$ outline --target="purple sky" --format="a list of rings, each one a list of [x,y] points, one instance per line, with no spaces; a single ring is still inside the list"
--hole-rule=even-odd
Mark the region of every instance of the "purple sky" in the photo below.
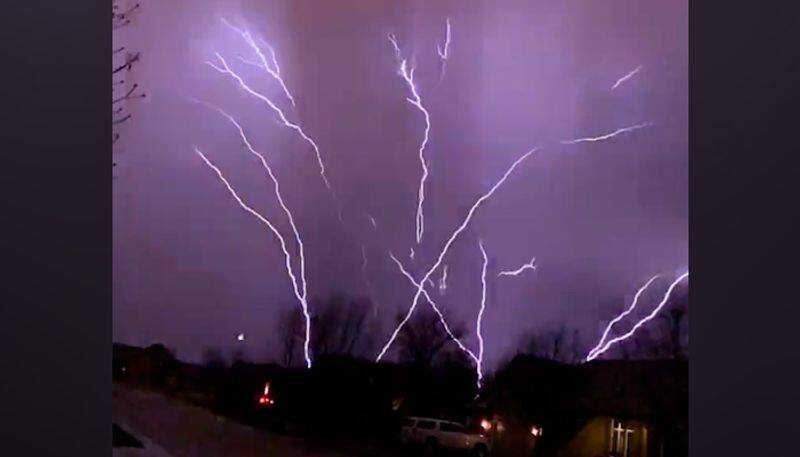
[[[371,0],[193,1],[162,0],[144,3],[132,25],[117,32],[119,43],[142,51],[142,61],[126,79],[140,83],[149,98],[131,105],[134,118],[121,129],[114,194],[114,340],[135,344],[164,343],[186,360],[199,360],[204,347],[243,348],[252,359],[275,357],[275,317],[295,305],[277,241],[253,217],[243,212],[192,149],[197,144],[224,172],[242,196],[291,237],[267,177],[229,123],[213,111],[187,101],[191,97],[215,103],[238,118],[255,145],[273,165],[306,246],[310,296],[324,296],[334,290],[367,295],[360,267],[363,245],[383,326],[372,330],[380,343],[387,339],[396,314],[409,308],[414,291],[387,256],[390,249],[420,278],[477,197],[489,189],[515,159],[535,145],[542,146],[481,209],[447,257],[449,290],[438,303],[472,331],[465,343],[475,347],[474,326],[479,304],[481,261],[477,240],[482,238],[490,258],[488,298],[484,324],[488,368],[513,351],[521,333],[566,324],[595,341],[605,323],[628,302],[637,288],[656,272],[671,275],[688,268],[688,2],[626,0],[588,1],[427,1]],[[417,153],[424,125],[421,113],[404,100],[408,94],[386,35],[392,31],[406,54],[415,56],[417,85],[432,121],[423,243],[416,248],[414,216],[421,171]],[[343,222],[339,223],[334,202],[320,178],[313,151],[293,132],[279,125],[271,110],[205,64],[217,50],[254,87],[272,96],[319,144],[330,182],[343,204]],[[255,58],[240,37],[220,24],[223,15],[274,45],[285,81],[298,103],[293,110],[274,81],[261,71],[237,62],[235,54]],[[649,120],[655,125],[605,142],[561,145],[560,140],[599,135]],[[443,41],[447,16],[452,20],[451,54],[443,83],[436,88],[440,67],[435,44]],[[539,269],[514,278],[496,278],[499,270],[516,268],[536,256]],[[643,70],[612,92],[613,82],[640,65]],[[366,214],[374,215],[379,227],[374,231]],[[412,245],[418,253],[412,262],[407,255]],[[242,344],[235,340],[240,331],[248,337]]]

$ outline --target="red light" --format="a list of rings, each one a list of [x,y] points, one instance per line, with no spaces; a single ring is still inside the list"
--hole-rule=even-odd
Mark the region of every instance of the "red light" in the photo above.
[[[270,405],[274,404],[274,400],[265,395],[261,395],[258,400],[258,403],[262,405]]]

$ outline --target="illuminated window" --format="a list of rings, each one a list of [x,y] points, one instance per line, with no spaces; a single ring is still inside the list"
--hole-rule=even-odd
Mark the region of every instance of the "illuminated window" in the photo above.
[[[610,452],[616,457],[629,457],[629,452],[632,436],[634,434],[634,430],[625,426],[622,422],[615,419],[611,421],[610,437],[611,435],[610,446]]]

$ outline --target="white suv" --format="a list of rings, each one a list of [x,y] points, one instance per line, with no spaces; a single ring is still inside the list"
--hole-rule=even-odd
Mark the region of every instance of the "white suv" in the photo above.
[[[428,452],[432,453],[439,447],[457,450],[465,450],[482,457],[487,456],[490,450],[490,442],[487,436],[479,430],[470,430],[460,423],[435,418],[417,417],[406,417],[402,423],[400,439],[403,443],[412,444],[423,444]]]

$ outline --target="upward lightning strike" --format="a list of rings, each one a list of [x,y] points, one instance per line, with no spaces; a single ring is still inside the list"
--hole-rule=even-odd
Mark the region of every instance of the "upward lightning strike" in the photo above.
[[[635,308],[640,297],[644,292],[660,275],[656,275],[651,278],[642,286],[637,291],[629,308],[624,311],[611,321],[606,327],[598,343],[589,353],[588,357],[592,357],[604,344],[607,337],[613,325],[620,321],[632,312]]]
[[[481,281],[482,285],[481,302],[476,325],[476,334],[479,342],[478,359],[476,364],[477,376],[477,384],[479,390],[481,388],[482,378],[483,378],[482,365],[484,350],[484,342],[482,334],[482,320],[486,305],[487,275],[488,257],[481,239],[478,244],[483,258],[483,263]]]
[[[612,85],[611,90],[614,90],[620,85],[635,75],[644,68],[640,65],[633,70],[617,80],[613,86]]]
[[[425,198],[425,183],[429,173],[424,154],[425,149],[429,140],[430,130],[431,126],[429,113],[422,103],[421,98],[414,82],[414,67],[409,68],[408,60],[403,59],[400,64],[398,73],[406,83],[411,93],[412,97],[406,97],[406,100],[419,110],[423,114],[425,122],[425,127],[421,144],[418,150],[419,159],[422,169],[418,193],[418,202],[416,214],[416,241],[419,245],[424,231],[424,221],[423,206]],[[400,57],[400,50],[394,37],[391,33],[388,37],[394,48],[396,57]]]
[[[457,345],[460,349],[468,355],[477,365],[480,359],[457,338],[449,327],[443,314],[425,288],[422,288],[422,293],[438,317],[440,322],[448,335]],[[413,286],[419,288],[420,284],[414,278],[405,268],[400,260],[398,259],[390,252],[389,254],[391,259],[395,262],[402,274],[410,281]]]
[[[320,171],[320,175],[327,188],[332,189],[325,173],[325,167],[321,155],[319,147],[313,139],[307,135],[303,129],[297,124],[291,122],[280,108],[268,97],[254,90],[248,85],[244,81],[241,76],[234,72],[228,65],[224,58],[218,52],[214,52],[223,67],[221,67],[210,61],[204,62],[220,73],[226,74],[233,78],[246,92],[267,104],[278,116],[284,126],[295,131],[314,149],[319,167]]]
[[[610,340],[603,345],[599,349],[591,351],[584,361],[588,362],[595,359],[607,351],[612,346],[631,337],[641,326],[653,319],[666,304],[668,301],[674,289],[685,279],[689,277],[689,272],[687,271],[674,280],[670,285],[659,304],[654,308],[652,312],[640,320],[626,333]]]
[[[310,327],[311,317],[308,310],[307,300],[303,294],[291,266],[291,256],[287,248],[285,240],[281,234],[270,221],[244,202],[230,184],[219,168],[212,163],[196,146],[195,151],[205,163],[210,168],[214,171],[241,208],[255,217],[267,226],[279,241],[282,250],[284,254],[287,273],[292,283],[294,293],[300,304],[305,318],[305,330],[304,353],[305,360],[308,368],[311,368],[312,364],[310,356]]]
[[[238,58],[246,63],[256,66],[263,69],[275,79],[292,105],[295,106],[295,101],[293,97],[280,74],[280,70],[274,49],[270,44],[260,40],[269,49],[271,57],[272,68],[268,63],[264,54],[260,48],[255,42],[249,30],[243,30],[236,27],[222,17],[221,22],[239,34],[257,55],[261,63],[249,61],[241,57]]]
[[[637,124],[637,125],[621,128],[614,131],[610,133],[595,137],[589,137],[581,138],[570,140],[561,141],[562,144],[574,144],[584,142],[596,142],[605,140],[610,139],[624,133],[626,133],[641,129],[647,127],[654,125],[648,122]]]
[[[449,16],[446,20],[446,38],[445,43],[443,48],[437,42],[437,52],[441,60],[441,69],[440,76],[438,84],[441,84],[445,76],[446,68],[447,61],[450,55],[450,50],[449,50],[451,39],[451,26],[450,19]]]
[[[395,35],[391,33],[387,35],[388,40],[389,40],[393,47],[395,56],[395,59],[399,61],[401,60],[402,53],[400,48],[397,42]]]
[[[257,157],[268,174],[273,184],[276,197],[280,206],[287,217],[296,242],[298,247],[299,254],[301,293],[303,300],[306,300],[307,292],[305,265],[304,244],[294,221],[293,215],[285,203],[281,194],[279,183],[272,169],[263,155],[255,149],[245,134],[241,125],[229,114],[217,106],[206,102],[198,102],[216,111],[221,115],[230,121],[237,130],[241,139],[250,153]]]
[[[439,267],[450,248],[457,238],[467,227],[478,208],[495,193],[498,188],[507,180],[510,175],[516,168],[520,164],[531,155],[538,150],[538,147],[527,152],[515,161],[495,184],[490,190],[477,199],[462,222],[451,235],[440,252],[436,262],[432,265],[423,278],[419,281],[417,291],[407,314],[394,330],[390,338],[384,346],[376,358],[376,362],[380,361],[396,338],[402,328],[410,318],[417,306],[419,299],[423,292],[425,283]]]
[[[447,282],[448,266],[446,263],[443,268],[443,272],[438,285],[440,295],[444,295],[447,289]]]
[[[522,266],[515,270],[510,270],[502,271],[497,275],[498,277],[505,276],[518,276],[526,270],[531,270],[535,271],[537,268],[537,266],[533,264],[535,263],[535,256],[530,261]]]

